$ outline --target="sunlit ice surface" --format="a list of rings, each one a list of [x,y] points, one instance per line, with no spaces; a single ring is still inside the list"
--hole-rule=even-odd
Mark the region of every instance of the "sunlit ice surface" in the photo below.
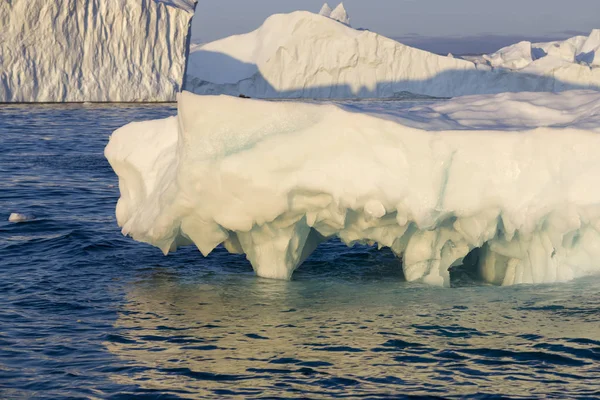
[[[600,191],[594,185],[599,172],[600,93],[593,91],[573,91],[560,93],[514,93],[461,97],[410,108],[398,107],[396,102],[317,104],[242,99],[229,96],[200,96],[185,92],[178,97],[178,117],[131,123],[114,132],[104,152],[119,179],[120,197],[116,209],[117,222],[125,235],[160,248],[166,254],[193,243],[205,257],[221,242],[230,253],[244,253],[259,276],[287,280],[319,244],[336,237],[349,245],[368,243],[391,249],[401,260],[406,280],[451,286],[450,269],[471,263],[479,270],[481,281],[501,285],[566,281],[600,272],[594,260],[600,257]]]

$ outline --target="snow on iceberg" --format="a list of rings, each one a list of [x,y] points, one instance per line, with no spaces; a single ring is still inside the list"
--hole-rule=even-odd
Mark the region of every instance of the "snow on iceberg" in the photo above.
[[[563,281],[600,272],[600,192],[597,184],[600,168],[600,92],[575,91],[558,94],[530,93],[472,96],[411,107],[399,102],[320,104],[251,100],[225,96],[199,96],[186,92],[178,96],[178,116],[159,120],[131,123],[114,132],[104,153],[118,176],[121,195],[115,212],[123,233],[161,248],[166,253],[193,242],[205,256],[221,243],[231,252],[246,254],[258,276],[287,279],[319,243],[336,236],[346,243],[372,243],[391,248],[401,259],[406,278],[438,285],[449,285],[449,267],[460,265],[468,254],[478,254],[478,270],[484,281],[501,285]]]
[[[0,102],[110,102],[173,101],[182,87],[185,72],[191,21],[197,0],[123,0],[119,1],[97,0],[13,0],[0,2]]]
[[[531,43],[523,42],[497,54],[469,59],[441,56],[407,46],[370,31],[357,30],[326,17],[308,12],[300,11],[287,14],[277,14],[270,17],[255,31],[222,39],[194,48],[189,55],[186,89],[199,94],[219,94],[244,95],[261,98],[388,98],[407,93],[437,97],[451,97],[474,94],[492,94],[505,92],[538,91],[554,92],[577,89],[600,89],[600,68],[592,68],[574,61],[556,60],[552,56],[533,61],[532,52],[540,49],[531,47]]]

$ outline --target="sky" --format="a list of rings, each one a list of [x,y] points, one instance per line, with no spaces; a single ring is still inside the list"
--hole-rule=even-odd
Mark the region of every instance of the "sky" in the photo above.
[[[416,47],[438,46],[437,52],[450,51],[468,53],[478,46],[500,46],[500,42],[533,38],[533,42],[541,38],[557,39],[569,37],[581,32],[588,32],[593,28],[600,28],[600,0],[345,0],[344,4],[350,16],[352,26],[356,28],[366,28],[389,37],[397,38],[409,44],[421,43]],[[235,34],[248,32],[257,29],[270,14],[303,10],[318,12],[324,1],[320,0],[199,0],[192,30],[194,42],[207,42]],[[332,0],[328,4],[333,8],[339,2]],[[441,39],[448,43],[443,44]]]

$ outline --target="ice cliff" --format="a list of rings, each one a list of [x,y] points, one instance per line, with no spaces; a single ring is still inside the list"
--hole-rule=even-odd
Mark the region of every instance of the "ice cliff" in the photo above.
[[[595,31],[588,37],[576,37],[565,42],[533,45],[528,42],[523,42],[494,54],[470,59],[441,56],[407,46],[370,31],[356,30],[333,19],[345,13],[341,4],[333,11],[325,4],[320,15],[301,11],[270,16],[256,31],[226,38],[194,48],[190,54],[185,88],[199,94],[240,94],[262,98],[375,98],[403,96],[407,93],[439,97],[450,97],[474,94],[491,94],[505,92],[538,91],[555,92],[576,89],[600,89],[600,56],[594,57],[600,43],[600,31]]]
[[[600,272],[600,190],[597,184],[600,169],[600,91],[575,91],[560,93],[525,93],[473,96],[415,106],[393,102],[318,104],[240,99],[227,96],[199,96],[186,92],[178,96],[178,116],[159,120],[132,123],[114,132],[104,153],[118,176],[121,195],[115,212],[123,233],[161,248],[166,253],[193,242],[205,256],[221,243],[231,252],[246,254],[258,276],[287,279],[318,244],[336,236],[349,245],[359,242],[389,247],[402,259],[401,267],[409,281],[419,280],[436,285],[449,285],[449,268],[473,259],[483,281],[502,285],[561,281]]]
[[[174,101],[177,92],[181,90],[185,71],[191,20],[197,0],[2,0],[0,6],[0,102],[111,102]]]

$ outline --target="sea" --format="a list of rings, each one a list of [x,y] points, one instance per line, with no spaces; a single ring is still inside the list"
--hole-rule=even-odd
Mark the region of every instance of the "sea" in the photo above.
[[[166,117],[177,113],[174,104],[134,105],[121,104],[31,105],[0,105],[0,399],[182,399],[223,398],[256,399],[302,398],[313,399],[339,398],[392,399],[410,398],[523,399],[555,398],[586,399],[600,398],[600,277],[590,277],[566,283],[501,287],[482,285],[464,275],[450,289],[406,282],[399,261],[388,251],[365,246],[348,247],[336,240],[322,244],[288,282],[257,278],[243,255],[230,255],[221,247],[205,258],[191,245],[165,257],[158,249],[122,236],[113,214],[119,194],[118,180],[102,153],[113,130],[129,122]],[[23,213],[25,222],[8,222],[11,213]],[[394,101],[381,107],[398,107]]]

